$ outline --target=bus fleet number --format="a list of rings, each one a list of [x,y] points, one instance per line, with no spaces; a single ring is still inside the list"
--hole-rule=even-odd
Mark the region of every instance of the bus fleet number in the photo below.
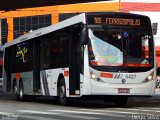
[[[136,75],[134,74],[126,74],[125,77],[125,79],[135,79]]]

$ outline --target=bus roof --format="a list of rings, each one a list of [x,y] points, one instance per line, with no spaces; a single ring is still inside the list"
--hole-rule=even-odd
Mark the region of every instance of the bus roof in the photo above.
[[[16,44],[19,43],[29,40],[33,38],[35,38],[39,36],[41,36],[54,31],[57,30],[58,30],[65,27],[79,23],[83,22],[84,24],[86,23],[85,18],[85,13],[81,13],[83,14],[80,14],[66,20],[60,22],[54,25],[51,25],[47,27],[41,28],[25,34],[17,38],[10,42],[5,44],[4,47],[5,48]]]

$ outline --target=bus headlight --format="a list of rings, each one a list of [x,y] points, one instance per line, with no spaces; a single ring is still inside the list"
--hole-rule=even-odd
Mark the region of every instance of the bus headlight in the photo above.
[[[90,72],[91,79],[95,79],[96,81],[97,75],[92,72]]]
[[[150,75],[147,77],[148,81],[153,80],[153,75]]]
[[[94,74],[92,74],[91,77],[92,79],[96,79],[96,75]]]
[[[94,73],[95,72],[90,71],[90,78],[99,82],[103,82],[104,84],[104,82],[99,76]]]
[[[148,80],[149,81],[153,80],[154,74],[154,73],[153,71],[150,75],[149,74],[147,78]]]
[[[149,82],[149,81],[153,80],[154,74],[154,72],[151,73],[151,74],[147,76],[147,78],[141,83]]]

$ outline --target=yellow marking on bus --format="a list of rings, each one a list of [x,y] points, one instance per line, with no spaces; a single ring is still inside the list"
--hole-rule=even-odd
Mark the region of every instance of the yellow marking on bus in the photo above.
[[[25,55],[28,51],[28,49],[24,48],[24,50],[19,47],[21,46],[18,46],[18,52],[16,53],[16,57],[20,55],[22,60],[24,61],[22,62],[26,62],[25,57]]]

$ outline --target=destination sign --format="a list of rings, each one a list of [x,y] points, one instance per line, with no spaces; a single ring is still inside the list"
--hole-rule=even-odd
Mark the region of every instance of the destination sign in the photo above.
[[[96,24],[101,24],[116,25],[122,25],[126,26],[124,25],[128,26],[126,25],[133,26],[140,26],[141,24],[141,20],[139,19],[135,19],[125,18],[121,18],[107,17],[108,18],[100,17],[93,17],[93,23]]]

